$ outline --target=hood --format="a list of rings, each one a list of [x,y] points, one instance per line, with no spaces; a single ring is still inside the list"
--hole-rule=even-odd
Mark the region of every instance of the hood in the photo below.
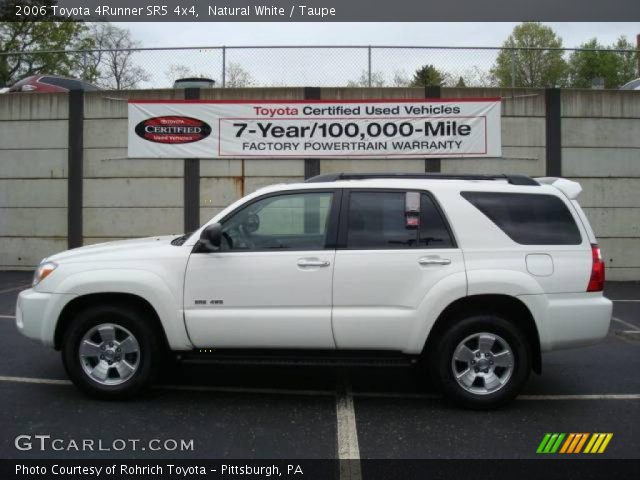
[[[134,255],[138,258],[152,254],[153,251],[170,245],[171,240],[177,238],[177,235],[170,235],[166,236],[162,236],[122,240],[96,244],[77,248],[61,252],[49,257],[45,260],[57,262],[70,262],[90,260],[100,260],[121,259],[129,256]]]

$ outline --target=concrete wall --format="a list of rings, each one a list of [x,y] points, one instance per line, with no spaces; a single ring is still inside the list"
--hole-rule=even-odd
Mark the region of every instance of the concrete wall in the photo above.
[[[607,266],[606,278],[614,280],[640,280],[640,92],[632,91],[583,91],[563,92],[562,102],[562,175],[577,180],[583,185],[583,192],[579,199],[598,237]]]
[[[640,279],[640,93],[611,91],[562,91],[562,174],[579,180],[585,188],[581,200],[601,242],[609,266],[608,279]],[[66,94],[0,95],[0,268],[31,268],[43,257],[67,247],[67,187],[68,103]],[[120,92],[90,92],[85,95],[84,114],[84,147],[83,242],[88,244],[122,238],[183,232],[183,159],[127,159],[127,98],[183,99],[182,90]],[[442,159],[441,170],[446,173],[519,173],[542,177],[546,171],[546,152],[545,91],[537,89],[452,89],[442,89],[442,97],[502,97],[502,125],[503,157],[491,159]],[[200,221],[204,222],[226,205],[264,185],[303,180],[304,160],[200,160]],[[320,161],[320,173],[342,171],[378,171],[425,172],[425,159],[368,160],[324,159]],[[424,98],[423,88],[326,88],[321,90],[322,99]],[[272,88],[268,89],[214,89],[201,91],[202,99],[304,99],[304,88]]]
[[[49,94],[45,95],[0,95],[0,268],[11,269],[30,267],[38,263],[44,255],[65,249],[67,244],[67,187],[68,103],[66,94]]]

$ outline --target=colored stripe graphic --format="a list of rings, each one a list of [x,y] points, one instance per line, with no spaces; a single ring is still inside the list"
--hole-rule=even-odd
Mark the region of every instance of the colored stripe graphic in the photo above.
[[[584,453],[599,454],[603,453],[608,445],[613,435],[612,433],[597,433],[599,434],[594,434],[587,447]]]
[[[571,433],[567,434],[563,433],[546,433],[538,447],[535,453],[544,454],[578,454],[582,453],[589,454],[603,454],[614,435],[611,433]]]
[[[536,453],[543,453],[544,449],[552,434],[548,433],[546,433],[538,447],[536,451]]]
[[[565,436],[565,433],[547,433],[543,438],[537,449],[536,453],[551,454],[556,453],[562,442]]]
[[[572,452],[576,454],[580,453],[589,435],[588,433],[583,433],[582,435],[581,433],[581,438],[574,452]]]
[[[559,453],[563,454],[566,453],[569,447],[573,441],[575,437],[575,433],[570,433],[567,439],[561,449]]]

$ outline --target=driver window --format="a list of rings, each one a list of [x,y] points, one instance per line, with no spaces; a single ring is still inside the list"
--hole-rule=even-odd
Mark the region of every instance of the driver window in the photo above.
[[[244,208],[223,223],[221,251],[290,250],[324,250],[327,225],[332,199],[332,192],[311,192],[280,195],[262,199]]]

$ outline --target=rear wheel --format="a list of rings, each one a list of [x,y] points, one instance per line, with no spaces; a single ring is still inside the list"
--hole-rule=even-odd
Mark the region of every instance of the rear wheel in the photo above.
[[[81,311],[72,322],[66,333],[62,347],[62,355],[66,371],[75,385],[90,395],[105,399],[122,399],[131,397],[149,385],[155,377],[162,357],[162,350],[158,335],[145,320],[142,314],[128,307],[100,305]]]
[[[430,363],[436,369],[437,379],[445,396],[459,405],[468,408],[481,409],[496,408],[513,399],[525,384],[531,369],[531,352],[526,338],[518,327],[504,318],[491,314],[469,316],[454,322],[450,328],[443,333]]]

